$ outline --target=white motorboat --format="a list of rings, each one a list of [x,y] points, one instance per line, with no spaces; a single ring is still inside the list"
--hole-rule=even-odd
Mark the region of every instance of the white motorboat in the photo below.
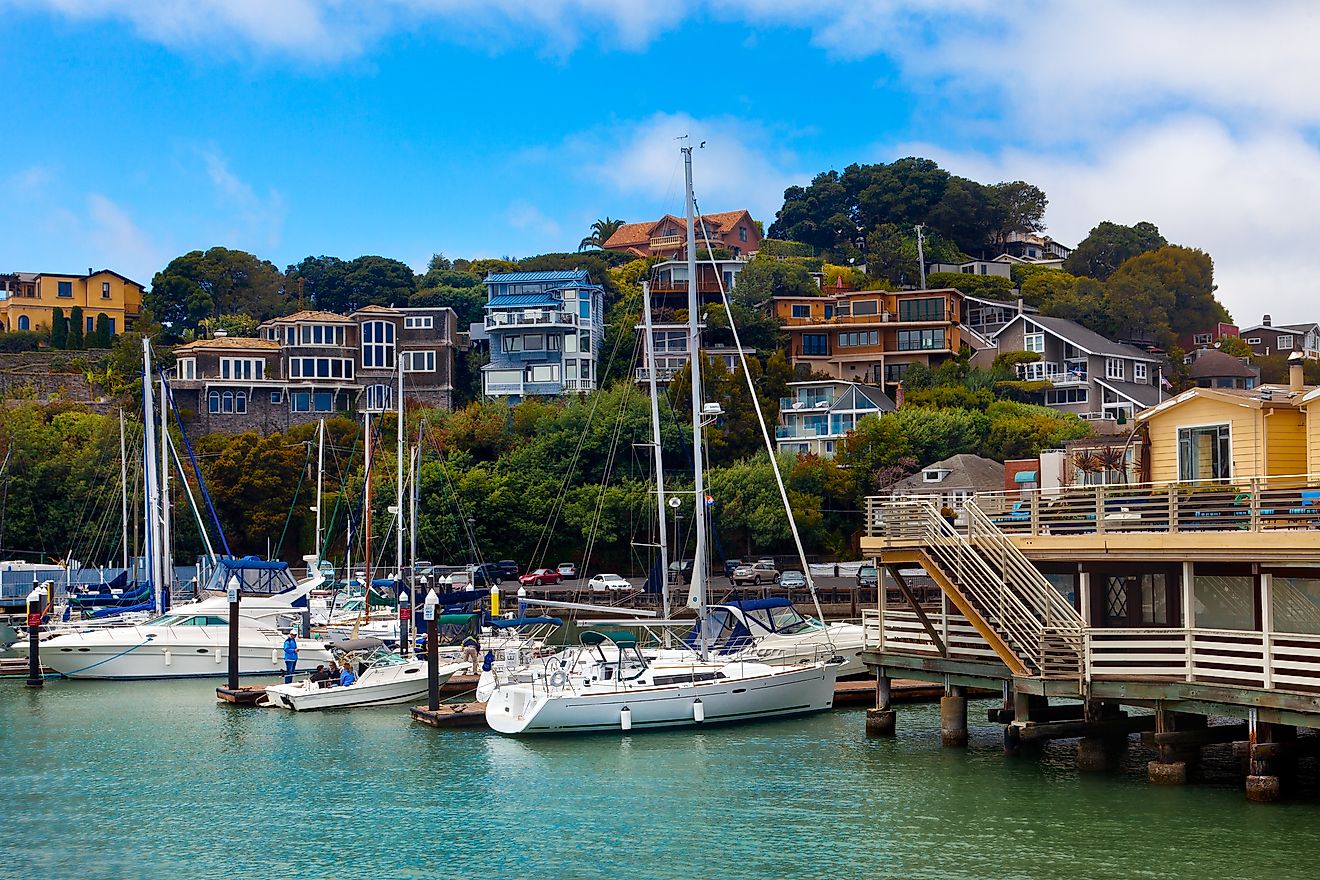
[[[337,708],[357,708],[401,704],[425,698],[428,689],[427,662],[421,659],[407,659],[386,650],[376,650],[363,661],[367,667],[353,684],[342,686],[335,682],[320,683],[307,679],[289,684],[280,684],[266,687],[266,697],[270,705],[297,711],[306,711]],[[438,666],[438,683],[443,684],[466,667],[466,663],[456,662]]]
[[[160,679],[227,675],[230,607],[226,596],[221,595],[178,606],[165,614],[138,625],[80,629],[55,636],[42,644],[42,662],[65,677],[93,679]],[[215,578],[220,584],[237,577],[243,585],[289,585],[288,589],[268,595],[244,596],[239,607],[239,675],[282,674],[285,670],[283,655],[284,630],[301,616],[303,609],[296,604],[323,580],[319,573],[295,585],[282,563],[265,563],[254,560],[223,560]],[[330,652],[317,640],[300,639],[297,671],[308,671],[331,660]]]
[[[740,661],[704,661],[692,654],[688,660],[650,660],[639,650],[631,634],[584,632],[581,647],[523,672],[508,672],[506,680],[498,681],[486,705],[486,720],[492,729],[505,735],[639,730],[737,722],[826,711],[832,708],[837,666],[825,662],[786,666]]]
[[[842,677],[864,674],[867,670],[861,659],[863,647],[863,628],[858,624],[838,623],[826,624],[814,618],[804,617],[788,598],[774,598],[738,600],[709,606],[705,629],[708,646],[715,655],[724,659],[761,662],[774,666],[813,662],[824,653],[839,666],[837,676]],[[685,640],[689,646],[696,646],[699,637],[695,627]]]

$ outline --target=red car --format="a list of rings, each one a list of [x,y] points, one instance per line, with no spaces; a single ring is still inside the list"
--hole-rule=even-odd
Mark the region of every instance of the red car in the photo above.
[[[557,570],[546,568],[541,568],[519,577],[519,583],[524,586],[542,586],[548,584],[559,584],[563,582],[563,577]]]

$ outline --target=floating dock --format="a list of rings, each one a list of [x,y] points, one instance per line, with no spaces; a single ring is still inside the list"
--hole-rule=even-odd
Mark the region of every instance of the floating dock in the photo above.
[[[412,720],[440,728],[459,728],[486,727],[485,703],[471,702],[469,703],[442,703],[434,712],[425,706],[418,706],[411,709]]]

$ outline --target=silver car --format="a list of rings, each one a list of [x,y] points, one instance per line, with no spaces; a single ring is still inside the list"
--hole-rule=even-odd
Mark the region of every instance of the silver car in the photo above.
[[[798,589],[806,587],[806,579],[803,573],[795,570],[791,570],[783,573],[780,578],[779,583],[780,586],[787,589]]]
[[[763,583],[773,583],[779,581],[780,575],[772,564],[763,561],[759,561],[753,564],[740,566],[735,569],[731,578],[733,584],[748,584],[759,585]]]

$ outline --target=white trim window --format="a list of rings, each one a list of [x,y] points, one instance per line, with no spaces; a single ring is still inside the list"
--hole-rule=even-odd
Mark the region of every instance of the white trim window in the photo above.
[[[1120,358],[1106,358],[1106,378],[1113,380],[1124,380],[1125,376],[1124,360]]]
[[[404,323],[405,329],[433,329],[434,325],[434,317],[430,315],[413,315],[409,316],[405,316]]]
[[[1294,344],[1294,337],[1290,334],[1281,334],[1277,337],[1276,346],[1276,351],[1291,350]]]
[[[364,410],[371,411],[382,411],[390,409],[392,404],[392,386],[384,384],[375,384],[365,387],[365,403]]]
[[[415,373],[435,371],[435,351],[431,350],[405,351],[402,354],[405,372],[411,372]]]
[[[341,347],[344,343],[344,329],[343,325],[321,324],[298,324],[298,344],[306,346],[310,345],[317,346],[336,345]]]
[[[1045,336],[1042,331],[1037,333],[1028,333],[1024,335],[1024,350],[1029,352],[1040,353],[1044,353],[1045,349]]]
[[[265,360],[257,358],[219,358],[219,378],[227,380],[261,380],[265,378]]]
[[[1249,337],[1244,341],[1249,345],[1253,346],[1262,344],[1262,340],[1261,337]]]
[[[180,380],[192,380],[196,379],[196,358],[181,358],[177,361],[176,368],[176,378]]]
[[[334,358],[290,357],[289,362],[289,378],[294,379],[341,379],[352,380],[354,376],[354,361],[350,358]]]
[[[1133,379],[1137,382],[1144,382],[1148,381],[1148,365],[1143,362],[1134,362],[1133,367]]]
[[[362,362],[364,368],[377,368],[392,369],[395,364],[395,325],[390,321],[367,321],[362,324]]]

